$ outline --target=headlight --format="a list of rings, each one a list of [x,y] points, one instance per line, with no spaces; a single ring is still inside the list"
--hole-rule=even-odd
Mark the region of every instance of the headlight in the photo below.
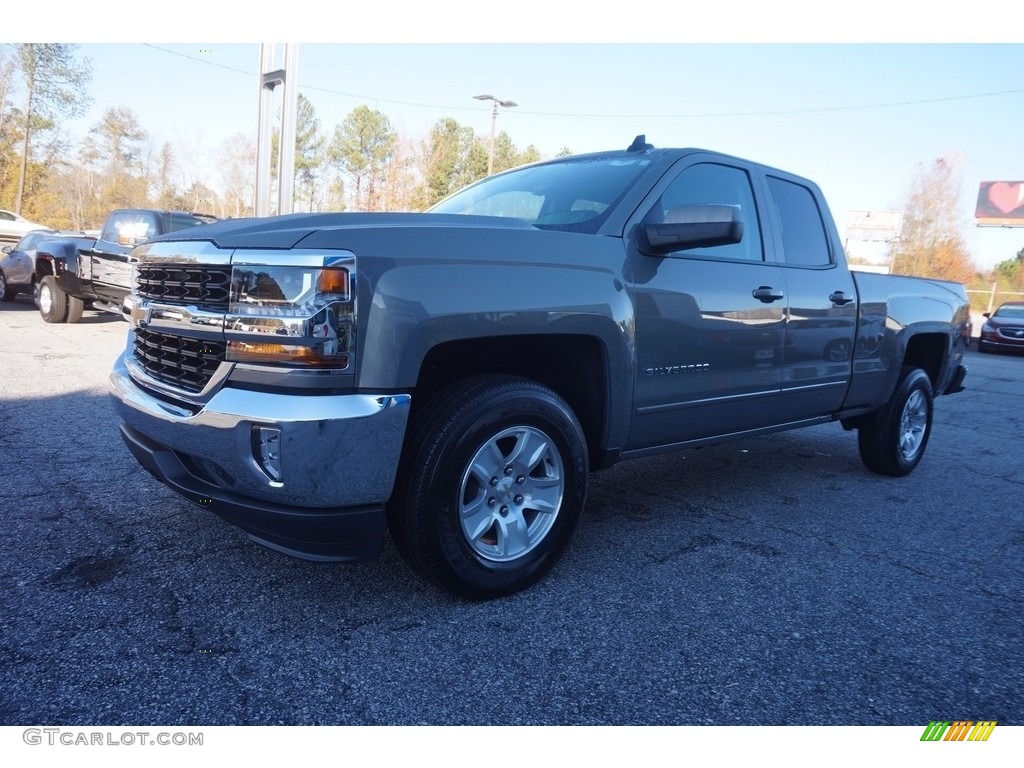
[[[350,267],[282,266],[260,265],[236,265],[232,267],[229,307],[225,322],[227,341],[226,359],[233,362],[276,363],[321,367],[347,368],[354,348],[354,304],[351,285],[352,273]]]

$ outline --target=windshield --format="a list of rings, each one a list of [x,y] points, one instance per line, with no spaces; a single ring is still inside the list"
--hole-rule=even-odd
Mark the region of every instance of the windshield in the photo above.
[[[553,163],[529,166],[485,179],[466,188],[434,206],[429,212],[440,213],[521,218],[538,228],[575,232],[596,233],[616,204],[632,186],[651,161],[646,156],[617,154],[610,156],[571,158]]]
[[[1014,305],[1012,306],[1003,306],[997,309],[994,316],[1002,318],[1024,319],[1024,305]]]

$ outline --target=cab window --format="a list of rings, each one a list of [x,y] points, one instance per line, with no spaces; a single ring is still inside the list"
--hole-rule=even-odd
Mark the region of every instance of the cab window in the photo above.
[[[783,257],[786,264],[800,266],[829,266],[832,261],[822,217],[813,193],[805,186],[775,177],[768,176],[768,185],[776,209],[783,242]]]
[[[764,260],[761,233],[750,180],[746,172],[739,168],[712,163],[704,163],[688,167],[674,180],[645,220],[649,223],[660,223],[671,219],[672,210],[680,206],[705,205],[727,205],[738,209],[743,223],[743,237],[739,243],[680,251],[674,256],[753,261],[759,262]]]

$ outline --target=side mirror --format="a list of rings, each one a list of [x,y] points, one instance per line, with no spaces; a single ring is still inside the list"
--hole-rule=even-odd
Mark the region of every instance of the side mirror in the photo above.
[[[13,245],[7,245],[2,247],[2,253],[7,254],[11,253],[13,251],[14,247]]]
[[[643,225],[641,236],[641,250],[646,253],[658,255],[700,247],[711,247],[739,243],[743,235],[743,223],[739,209],[735,206],[716,204],[703,205],[685,205],[672,208],[667,211],[663,222]]]
[[[984,314],[983,312],[983,317],[988,318],[992,317],[990,312],[985,312]]]

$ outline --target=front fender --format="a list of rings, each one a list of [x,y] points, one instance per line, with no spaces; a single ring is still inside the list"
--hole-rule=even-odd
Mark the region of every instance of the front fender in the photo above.
[[[601,341],[611,371],[632,370],[632,306],[622,281],[604,271],[521,264],[510,280],[508,265],[486,264],[432,265],[397,267],[382,275],[376,285],[368,312],[363,306],[360,320],[365,317],[366,331],[359,381],[360,388],[388,387],[409,388],[416,384],[424,357],[435,346],[448,341],[519,335],[569,334],[592,336]],[[586,303],[572,302],[574,296],[586,297]]]

